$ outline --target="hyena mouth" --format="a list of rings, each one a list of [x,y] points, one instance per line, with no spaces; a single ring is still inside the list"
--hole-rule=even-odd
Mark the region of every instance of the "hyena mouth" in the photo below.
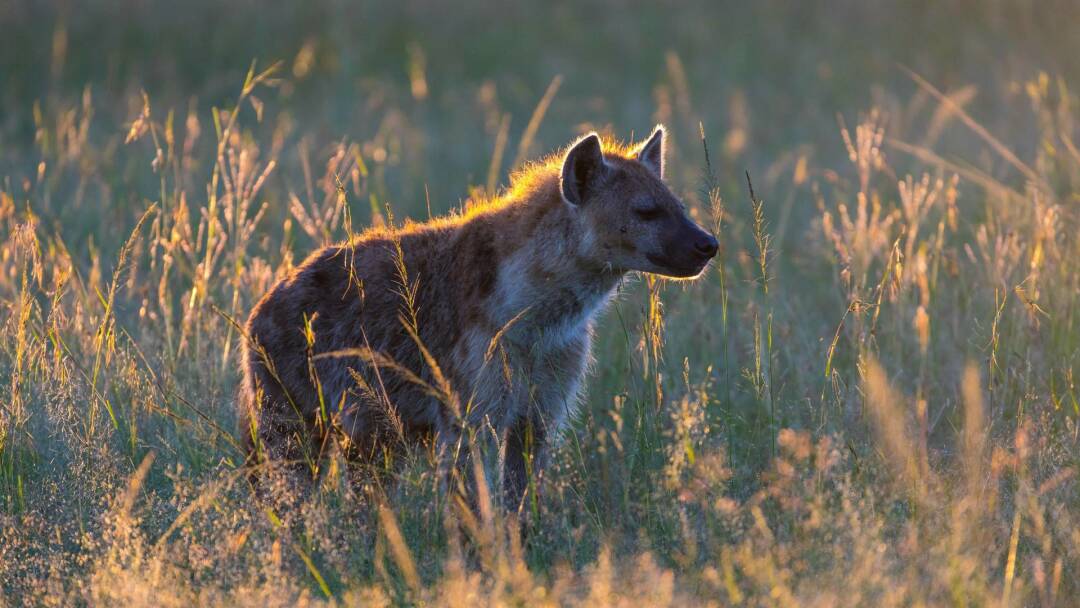
[[[705,269],[711,259],[711,257],[689,261],[676,261],[660,255],[646,254],[648,261],[660,269],[653,273],[675,278],[691,278],[700,275]]]

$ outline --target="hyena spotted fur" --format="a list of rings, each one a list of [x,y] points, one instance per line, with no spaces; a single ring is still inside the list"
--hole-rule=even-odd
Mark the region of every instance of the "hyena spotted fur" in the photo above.
[[[634,270],[683,279],[698,276],[718,250],[717,240],[690,219],[684,206],[663,182],[665,129],[658,127],[644,143],[628,148],[589,133],[561,153],[530,165],[514,176],[504,195],[469,206],[466,211],[422,224],[372,230],[349,242],[318,249],[259,301],[247,322],[239,412],[253,462],[278,459],[308,464],[314,472],[329,438],[342,437],[351,457],[365,459],[405,444],[429,440],[445,454],[460,452],[465,429],[494,430],[500,438],[504,504],[511,509],[521,506],[531,475],[538,475],[551,442],[574,413],[589,363],[592,325],[623,277]]]

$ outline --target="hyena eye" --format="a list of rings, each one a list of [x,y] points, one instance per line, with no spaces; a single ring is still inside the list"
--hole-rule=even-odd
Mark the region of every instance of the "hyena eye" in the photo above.
[[[640,219],[646,221],[658,219],[664,215],[664,209],[658,206],[654,206],[646,209],[635,209],[634,212]]]

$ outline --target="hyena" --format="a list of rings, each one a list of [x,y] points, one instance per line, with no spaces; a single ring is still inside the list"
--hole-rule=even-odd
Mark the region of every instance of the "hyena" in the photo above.
[[[391,448],[428,441],[444,453],[462,453],[461,440],[468,429],[500,437],[503,505],[516,509],[543,466],[547,450],[576,409],[590,360],[590,341],[595,320],[626,274],[637,271],[677,278],[698,277],[718,250],[717,240],[688,216],[686,208],[664,183],[665,130],[659,125],[645,143],[629,148],[589,133],[565,150],[513,174],[510,187],[500,196],[468,206],[463,212],[422,224],[374,229],[351,241],[318,249],[259,301],[248,320],[239,411],[253,461],[282,459],[316,466],[329,438],[340,437],[353,458],[368,459]]]

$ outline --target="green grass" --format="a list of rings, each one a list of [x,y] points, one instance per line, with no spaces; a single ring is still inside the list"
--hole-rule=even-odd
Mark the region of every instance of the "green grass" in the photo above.
[[[0,429],[0,603],[141,605],[342,603],[346,604],[905,605],[1069,605],[1080,592],[1080,404],[1074,377],[1080,364],[1080,152],[1076,143],[1077,9],[1041,3],[799,4],[761,2],[630,9],[613,4],[492,3],[447,11],[428,6],[325,2],[270,9],[240,0],[230,3],[90,3],[76,10],[33,1],[0,8],[0,108]],[[425,219],[501,182],[516,158],[535,158],[591,128],[639,138],[659,121],[670,127],[670,181],[702,223],[717,227],[723,250],[707,276],[690,285],[643,278],[627,281],[599,328],[586,404],[553,460],[537,510],[543,523],[522,547],[513,521],[487,507],[472,518],[444,495],[427,455],[415,453],[373,481],[333,456],[319,488],[301,497],[277,487],[260,503],[245,482],[233,401],[240,320],[271,283],[313,248],[389,216]]]

